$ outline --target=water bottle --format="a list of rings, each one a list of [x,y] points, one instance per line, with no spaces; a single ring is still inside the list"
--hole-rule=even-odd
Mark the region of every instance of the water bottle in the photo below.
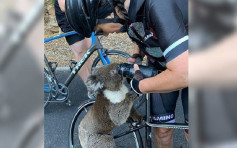
[[[119,64],[118,67],[118,73],[124,77],[129,78],[133,79],[131,78],[133,78],[135,73],[134,68],[134,64],[122,63],[123,64]],[[142,65],[138,65],[142,74],[143,74],[144,78],[147,78],[152,77],[158,74],[158,70],[156,68]]]

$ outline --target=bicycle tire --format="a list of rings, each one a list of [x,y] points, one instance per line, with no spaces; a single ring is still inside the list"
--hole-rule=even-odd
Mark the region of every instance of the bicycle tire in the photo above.
[[[87,112],[94,103],[95,101],[95,99],[90,99],[86,101],[82,103],[82,104],[78,109],[78,110],[74,116],[70,126],[69,137],[69,147],[72,148],[81,148],[78,136],[78,133],[77,128],[80,123],[80,122],[84,117]],[[127,148],[143,148],[143,145],[141,135],[138,129],[135,131],[122,137],[123,138],[122,140],[119,138],[115,139],[116,144],[116,148],[117,146]],[[117,130],[119,130],[119,134],[121,131],[121,129],[124,130],[126,129],[123,127],[127,126],[129,129],[130,127],[126,125],[128,125],[131,120],[128,120],[127,123],[126,123],[121,126],[119,126],[120,130],[118,128]],[[111,133],[116,134],[118,131],[117,132],[116,129],[111,132]],[[127,146],[121,146],[121,144],[125,144]],[[120,139],[122,141],[124,141],[121,143],[119,143]],[[132,138],[135,140],[133,141],[129,139]],[[126,140],[130,143],[124,142],[125,141]],[[130,145],[133,144],[132,142],[134,142],[134,144],[135,145]],[[130,135],[131,137],[129,137]]]
[[[128,53],[122,51],[114,50],[106,50],[104,54],[108,56],[111,55],[117,55],[125,58],[126,60],[131,57]],[[92,67],[93,68],[97,66],[101,59],[99,55],[98,55],[93,62]]]

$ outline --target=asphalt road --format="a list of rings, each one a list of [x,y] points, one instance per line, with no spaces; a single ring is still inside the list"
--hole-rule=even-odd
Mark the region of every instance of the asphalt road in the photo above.
[[[51,103],[46,107],[45,111],[44,120],[45,118],[44,125],[44,135],[45,141],[44,139],[45,148],[65,148],[69,147],[68,141],[69,137],[69,127],[72,119],[78,107],[84,100],[88,99],[87,95],[87,91],[86,88],[79,76],[76,76],[72,82],[69,87],[69,99],[71,100],[72,104],[71,106],[68,106],[64,103]],[[175,130],[174,135],[174,147],[177,148],[181,148],[179,147],[186,148],[187,143],[185,139],[183,130]],[[176,111],[176,121],[178,122],[182,122],[183,120],[183,114],[182,107],[180,99],[179,99],[177,104]],[[64,82],[66,78],[69,74],[69,71],[58,70],[56,73],[57,77],[60,82]],[[144,132],[143,131],[142,135],[144,136]]]

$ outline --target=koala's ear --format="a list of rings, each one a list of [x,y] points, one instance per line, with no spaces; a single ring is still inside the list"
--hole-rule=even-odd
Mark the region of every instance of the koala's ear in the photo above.
[[[88,92],[88,97],[91,98],[96,98],[96,96],[100,90],[102,90],[104,86],[104,84],[100,77],[95,75],[90,75],[87,79],[86,84]]]
[[[97,66],[92,68],[92,72],[91,72],[93,76],[95,74],[101,66]]]

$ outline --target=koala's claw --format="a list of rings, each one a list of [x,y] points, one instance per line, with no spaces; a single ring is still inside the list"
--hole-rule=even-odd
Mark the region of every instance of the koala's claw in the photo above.
[[[133,120],[140,123],[145,119],[145,116],[139,115],[135,115],[137,116],[133,116]]]
[[[127,93],[127,96],[132,99],[133,99],[137,98],[137,94],[133,91],[131,91]]]

